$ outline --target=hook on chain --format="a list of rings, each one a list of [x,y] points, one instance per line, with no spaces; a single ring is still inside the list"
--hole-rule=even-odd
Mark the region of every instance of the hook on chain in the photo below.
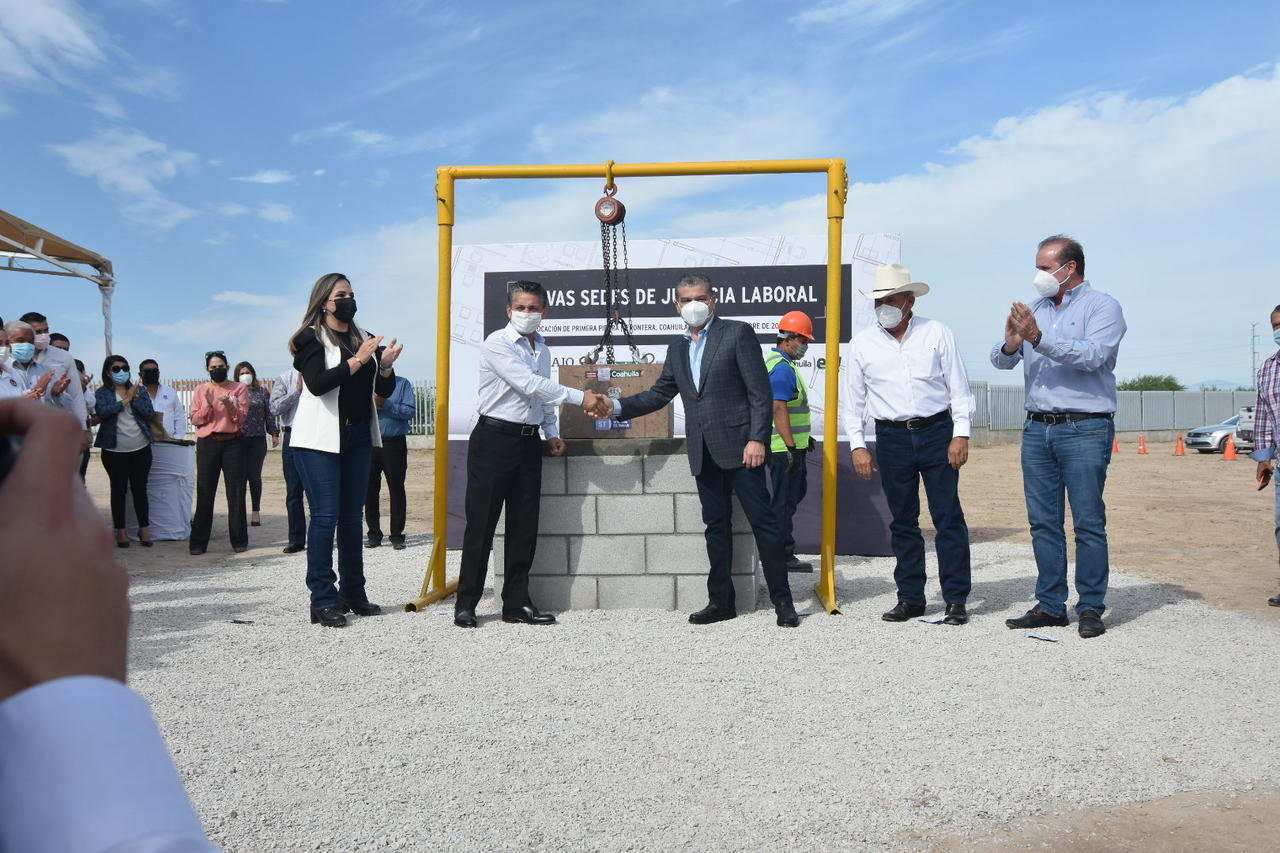
[[[616,161],[610,160],[605,161],[605,173],[606,181],[604,190],[604,194],[609,198],[617,193],[617,188],[614,180],[613,169]]]

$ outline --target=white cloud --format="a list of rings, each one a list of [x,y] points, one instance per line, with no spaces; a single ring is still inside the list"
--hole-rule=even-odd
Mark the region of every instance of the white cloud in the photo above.
[[[242,291],[224,291],[216,294],[212,297],[214,301],[244,306],[257,307],[276,306],[284,304],[284,300],[279,296],[249,293]]]
[[[337,141],[345,143],[352,154],[403,155],[441,149],[469,138],[474,131],[467,125],[456,125],[441,129],[435,129],[399,138],[384,132],[356,127],[349,121],[342,121],[316,128],[295,132],[289,140],[294,144],[309,144],[321,141]]]
[[[122,89],[141,96],[170,101],[180,100],[183,93],[184,85],[181,75],[173,69],[159,66],[147,67],[139,67],[134,70],[132,74],[119,80],[118,84]]]
[[[0,0],[0,79],[23,86],[35,86],[45,78],[60,82],[67,80],[69,71],[83,71],[101,65],[107,59],[100,45],[102,38],[84,11],[73,0],[43,0],[37,3],[26,0]]]
[[[236,217],[244,215],[251,212],[251,208],[243,204],[232,202],[213,204],[213,208],[218,214],[229,217]]]
[[[201,159],[193,153],[172,148],[136,129],[118,127],[99,130],[89,137],[73,143],[47,145],[48,149],[61,157],[69,170],[76,174],[95,179],[99,186],[120,198],[125,215],[136,222],[161,228],[170,228],[196,215],[196,211],[166,197],[156,185],[196,171]]]
[[[801,28],[816,26],[836,25],[875,28],[898,18],[925,5],[929,0],[839,0],[835,2],[824,3],[807,9],[792,18],[792,23]]]
[[[225,230],[211,234],[204,239],[204,242],[210,245],[224,245],[232,241],[234,235],[230,232]]]
[[[297,177],[289,172],[278,169],[266,169],[247,176],[234,177],[230,180],[267,185],[271,185],[292,182]]]
[[[285,205],[277,203],[266,203],[259,207],[257,213],[259,217],[267,221],[275,223],[285,223],[293,220],[295,216],[291,209]]]
[[[317,177],[322,176],[326,173],[326,169],[321,168],[313,170],[313,176]]]

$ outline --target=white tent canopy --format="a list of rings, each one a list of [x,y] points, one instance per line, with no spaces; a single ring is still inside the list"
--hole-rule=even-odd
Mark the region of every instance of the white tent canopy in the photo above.
[[[81,278],[95,283],[101,293],[106,355],[112,353],[111,301],[115,285],[111,262],[106,258],[0,209],[0,270]]]

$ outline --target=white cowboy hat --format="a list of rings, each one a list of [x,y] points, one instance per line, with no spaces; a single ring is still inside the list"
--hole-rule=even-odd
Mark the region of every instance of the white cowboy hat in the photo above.
[[[909,269],[901,264],[884,264],[875,269],[875,286],[871,292],[862,292],[865,297],[871,299],[882,299],[899,293],[908,292],[921,296],[928,293],[930,289],[928,284],[921,282],[912,282]]]

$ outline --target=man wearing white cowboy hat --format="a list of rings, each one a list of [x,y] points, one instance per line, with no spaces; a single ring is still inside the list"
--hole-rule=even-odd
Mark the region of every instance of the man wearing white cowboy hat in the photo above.
[[[972,585],[968,530],[958,496],[958,471],[967,462],[970,425],[974,402],[966,372],[951,330],[941,323],[913,314],[916,298],[929,293],[929,284],[912,281],[908,267],[890,263],[876,269],[874,290],[863,295],[875,301],[876,323],[853,337],[853,356],[848,374],[846,418],[854,468],[859,477],[870,479],[878,461],[882,485],[891,514],[891,544],[897,562],[894,573],[899,598],[895,607],[881,616],[885,621],[902,622],[925,614],[925,543],[919,527],[919,484],[922,479],[935,529],[940,582],[946,607],[944,624],[961,625],[968,621],[965,604]],[[867,449],[863,423],[868,415],[875,421],[876,457]]]

